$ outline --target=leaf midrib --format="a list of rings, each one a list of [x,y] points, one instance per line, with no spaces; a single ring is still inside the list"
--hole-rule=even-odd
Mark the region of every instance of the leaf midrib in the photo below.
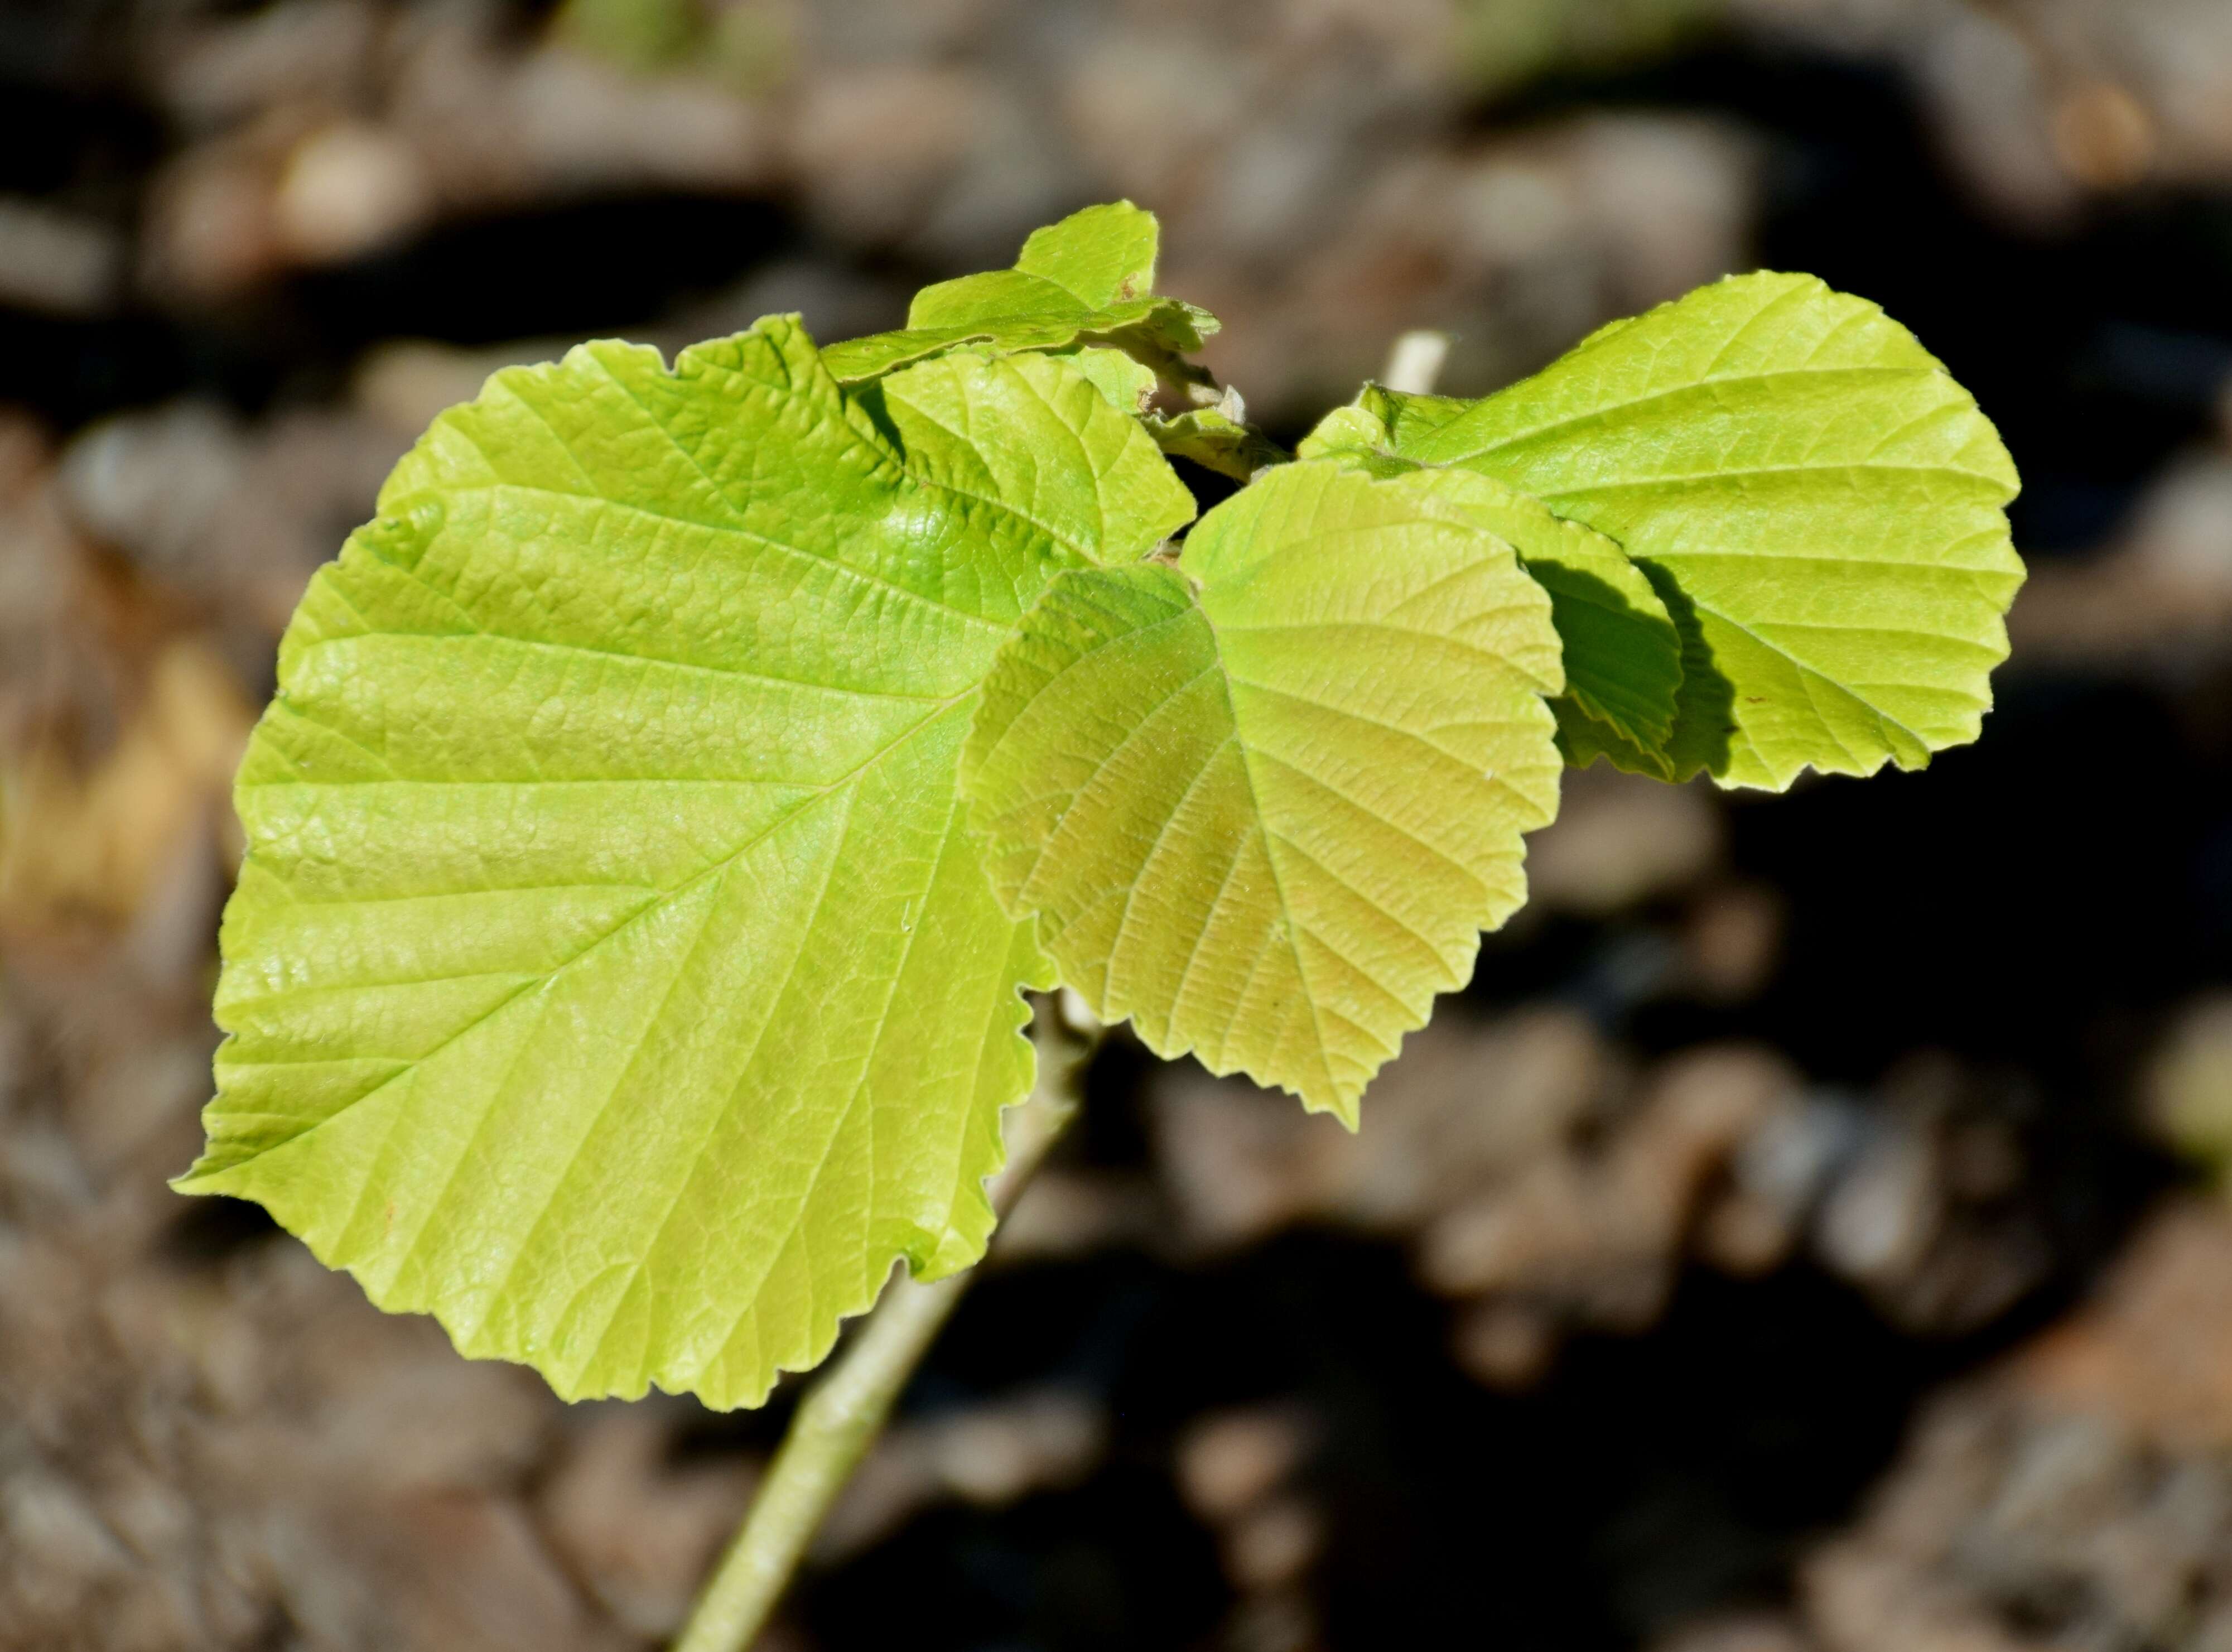
[[[499,480],[483,483],[454,485],[441,491],[454,497],[510,492],[572,501],[717,535],[732,535],[871,586],[1005,636],[1008,627],[832,556],[825,556],[735,523],[715,523],[656,509],[639,502],[514,480]],[[902,473],[912,485],[931,490],[960,493],[901,466]],[[1053,538],[1066,550],[1074,549],[1043,526],[1015,512],[1008,512],[1024,525]]]
[[[1697,611],[1708,614],[1746,636],[1765,650],[1785,660],[1803,683],[1809,680],[1820,682],[1860,707],[1865,712],[1900,731],[1927,751],[1935,750],[1924,737],[1842,682],[1804,661],[1749,625],[1736,620],[1703,599],[1691,597],[1691,604]],[[1849,758],[1853,754],[1842,738],[1820,714],[1818,705],[1814,705],[1814,714],[1824,731]],[[1759,749],[1757,739],[1747,733],[1747,741],[1756,753]],[[1888,752],[1875,765],[1891,759]],[[1814,703],[1810,688],[1807,693],[1810,706]]]
[[[1265,862],[1269,868],[1280,912],[1281,929],[1294,967],[1296,980],[1309,1010],[1318,1062],[1323,1078],[1333,1096],[1335,1115],[1346,1122],[1353,1120],[1356,1097],[1333,1074],[1322,1016],[1296,936],[1297,922],[1262,803],[1262,795],[1256,769],[1256,756],[1246,737],[1232,692],[1233,680],[1217,622],[1197,595],[1194,604],[1210,631],[1219,687],[1241,758],[1242,773],[1248,788],[1253,828],[1262,840]]]
[[[722,875],[743,855],[808,810],[854,786],[880,763],[978,690],[974,686],[943,702],[892,740],[873,752],[853,770],[800,798],[742,842],[676,884],[664,888],[612,927],[599,933],[563,960],[525,983],[419,1054],[408,1058],[367,1057],[363,1059],[401,1059],[405,1063],[393,1074],[300,1132],[210,1173],[211,1176],[229,1174],[266,1155],[303,1141],[328,1123],[367,1102],[531,992],[542,991],[649,914],[661,910],[708,878]],[[229,1043],[238,1035],[232,1027],[225,1027]],[[250,849],[243,863],[256,860],[256,850]]]
[[[2006,482],[1989,472],[1948,463],[1923,464],[1864,459],[1851,459],[1729,467],[1702,472],[1656,475],[1625,475],[1599,482],[1564,485],[1545,491],[1546,504],[1565,497],[1586,496],[1660,488],[1683,488],[1781,475],[1819,475],[1846,472],[1911,473],[1963,479],[1963,483],[1982,484],[2002,500],[2009,495]]]
[[[1433,439],[1461,428],[1463,418],[1437,427],[1413,462],[1459,465],[1473,459],[1491,456],[1523,442],[1704,389],[1767,383],[1790,378],[1847,376],[1937,378],[1958,389],[1943,369],[1917,366],[1854,365],[1826,367],[1808,366],[1698,378],[1638,396],[1607,402],[1519,431],[1502,433],[1488,443],[1445,456],[1432,452]],[[1523,383],[1481,402],[1483,411],[1524,387]]]

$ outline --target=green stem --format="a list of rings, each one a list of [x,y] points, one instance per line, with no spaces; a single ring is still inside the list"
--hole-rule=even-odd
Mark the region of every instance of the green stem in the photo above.
[[[765,1625],[832,1502],[881,1428],[899,1394],[976,1276],[973,1267],[931,1284],[893,1278],[848,1346],[801,1402],[747,1515],[672,1652],[745,1652]],[[1038,1056],[1038,1076],[1030,1097],[1005,1114],[1006,1163],[989,1188],[996,1209],[1003,1216],[1076,1110],[1084,1070],[1102,1031],[1073,996],[1041,999],[1031,1032]]]

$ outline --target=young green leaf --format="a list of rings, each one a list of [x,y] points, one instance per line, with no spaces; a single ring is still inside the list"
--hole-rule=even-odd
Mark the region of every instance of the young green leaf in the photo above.
[[[1017,916],[1037,914],[1041,942],[1104,1019],[1129,1017],[1149,1047],[1288,1089],[1353,1125],[1365,1084],[1444,992],[1469,979],[1481,929],[1500,924],[1524,899],[1522,835],[1554,816],[1560,765],[1545,698],[1563,686],[1547,598],[1476,512],[1498,505],[1502,491],[1461,472],[1415,472],[1378,481],[1349,466],[1320,460],[1276,466],[1202,519],[1175,570],[1158,563],[1062,575],[1000,654],[964,755],[964,786],[1000,899]]]
[[[1056,570],[1137,558],[1191,516],[1191,502],[1140,429],[1068,365],[1042,357],[940,359],[847,396],[794,320],[685,351],[670,374],[647,348],[593,343],[550,367],[499,374],[477,402],[443,415],[383,488],[377,517],[314,582],[281,649],[280,692],[253,738],[237,797],[251,849],[224,920],[218,1082],[206,1154],[180,1185],[257,1200],[387,1309],[432,1311],[466,1353],[529,1361],[567,1395],[692,1389],[717,1407],[758,1402],[780,1370],[812,1364],[904,1256],[920,1273],[951,1272],[980,1254],[992,1221],[981,1182],[999,1163],[998,1115],[1030,1083],[1019,988],[1051,979],[1028,929],[1003,914],[962,826],[956,764],[981,684],[1001,644]]]
[[[1762,274],[1727,280],[1599,332],[1539,375],[1457,412],[1444,401],[1405,411],[1389,434],[1392,451],[1427,464],[1460,465],[1500,478],[1614,539],[1647,573],[1683,635],[1680,712],[1667,752],[1677,777],[1705,771],[1728,784],[1782,789],[1805,767],[1851,774],[1923,765],[1932,752],[1974,738],[1990,699],[1989,673],[2008,652],[2003,617],[2023,576],[2003,512],[2018,484],[2007,452],[1966,391],[1878,307],[1800,275]],[[1606,727],[1567,723],[1580,761],[1600,750],[1625,766],[1659,772],[1656,756]]]
[[[1571,725],[1589,740],[1588,723],[1603,724],[1631,746],[1660,778],[1671,778],[1671,764],[1662,754],[1672,732],[1682,673],[1680,638],[1667,609],[1648,580],[1616,543],[1580,524],[1561,520],[1532,498],[1483,476],[1491,484],[1462,505],[1479,524],[1515,548],[1522,565],[1551,595],[1553,617],[1561,644],[1567,691],[1554,705],[1562,730]],[[1383,476],[1419,467],[1418,461],[1396,457],[1397,430],[1416,436],[1424,424],[1419,414],[1452,416],[1467,404],[1367,387],[1357,404],[1329,413],[1297,449],[1301,457],[1326,457]]]
[[[1014,272],[1057,289],[1061,299],[1090,310],[1152,295],[1158,250],[1159,227],[1154,216],[1126,201],[1087,207],[1051,225],[1035,231],[1026,240]],[[970,321],[983,312],[964,297],[976,289],[976,283],[993,277],[969,277],[933,286],[917,296],[911,317]]]
[[[1144,417],[1160,383],[1154,369],[1119,348],[1090,345],[1054,353],[1076,367],[1103,393],[1111,405],[1124,412]],[[986,348],[987,354],[1002,353]]]
[[[1064,350],[1089,341],[1116,346],[1155,369],[1180,377],[1199,377],[1178,361],[1218,325],[1207,313],[1178,300],[1152,296],[1158,231],[1153,215],[1125,202],[1087,208],[1030,236],[1015,267],[939,282],[915,296],[905,328],[827,347],[822,357],[840,381],[859,382],[959,347],[975,345],[1005,352]]]

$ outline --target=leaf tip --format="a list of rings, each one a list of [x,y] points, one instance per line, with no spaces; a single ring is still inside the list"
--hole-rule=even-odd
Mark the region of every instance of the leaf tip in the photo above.
[[[1314,1102],[1304,1097],[1306,1110],[1327,1115],[1336,1120],[1348,1134],[1354,1135],[1360,1132],[1360,1107],[1362,1086],[1353,1089],[1344,1086],[1337,1089],[1330,1102]]]

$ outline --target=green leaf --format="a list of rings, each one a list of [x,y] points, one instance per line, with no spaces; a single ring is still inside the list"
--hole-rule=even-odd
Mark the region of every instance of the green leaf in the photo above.
[[[2006,450],[1970,397],[1917,341],[1875,306],[1801,275],[1762,274],[1727,280],[1599,332],[1541,374],[1451,415],[1445,406],[1418,409],[1393,432],[1393,449],[1422,463],[1460,465],[1496,477],[1614,539],[1647,573],[1683,636],[1681,709],[1667,751],[1677,777],[1703,771],[1729,784],[1781,790],[1806,767],[1847,774],[1922,766],[1934,751],[1975,738],[1990,699],[1989,674],[2008,653],[2003,616],[2023,576],[2003,512],[2018,484]],[[1578,761],[1601,751],[1624,766],[1659,772],[1655,758],[1611,730],[1567,721]]]
[[[1120,301],[1148,297],[1152,293],[1158,249],[1159,225],[1153,216],[1126,201],[1087,207],[1053,224],[1038,229],[1028,237],[1015,266],[1018,272],[1050,283],[1085,309],[1100,309]],[[914,309],[922,314],[937,309],[938,288],[931,288],[918,297]]]
[[[1117,348],[1157,372],[1184,382],[1204,376],[1178,360],[1218,325],[1213,316],[1178,300],[1152,296],[1158,230],[1153,216],[1126,202],[1087,208],[1029,237],[1015,267],[939,282],[915,296],[905,328],[827,347],[822,358],[840,382],[860,382],[962,346],[987,346],[1002,352],[1064,350],[1088,341]]]
[[[180,1185],[257,1200],[386,1308],[434,1311],[465,1353],[530,1362],[568,1396],[692,1389],[715,1407],[757,1402],[781,1370],[813,1364],[900,1259],[932,1275],[980,1254],[993,1220],[981,1184],[1000,1161],[998,1115],[1030,1082],[1019,989],[1052,979],[1027,928],[1003,914],[962,826],[956,765],[981,684],[1000,646],[1055,571],[1137,558],[1191,515],[1191,502],[1143,433],[1070,366],[1042,357],[951,356],[845,395],[793,319],[685,351],[671,373],[646,348],[592,343],[549,367],[500,373],[476,402],[443,414],[383,488],[377,517],[314,582],[282,647],[279,693],[252,739],[237,797],[251,849],[224,924],[220,1050],[207,1154]]]
[[[1596,739],[1587,723],[1605,724],[1637,752],[1637,762],[1663,777],[1671,777],[1671,764],[1661,754],[1672,732],[1682,674],[1680,639],[1666,608],[1644,574],[1613,542],[1580,524],[1562,520],[1535,499],[1485,477],[1492,484],[1463,505],[1476,521],[1516,549],[1522,565],[1550,594],[1554,621],[1561,641],[1567,692],[1555,704],[1560,725],[1585,743]],[[1334,410],[1306,438],[1298,451],[1304,457],[1327,457],[1384,476],[1419,466],[1394,452],[1402,433],[1414,439],[1462,413],[1468,404],[1441,398],[1411,396],[1370,386],[1356,405]]]
[[[1501,496],[1466,473],[1417,472],[1378,481],[1349,466],[1320,461],[1276,466],[1202,519],[1178,563],[1066,574],[1054,582],[995,667],[964,753],[963,785],[996,888],[1010,913],[1038,915],[1040,938],[1070,984],[1107,1020],[1130,1017],[1148,1047],[1170,1057],[1191,1050],[1214,1071],[1243,1070],[1353,1124],[1364,1086],[1444,992],[1469,979],[1482,928],[1496,926],[1524,900],[1522,835],[1554,816],[1560,769],[1545,697],[1562,686],[1547,597],[1475,514]]]
[[[1087,317],[1152,297],[1159,231],[1153,215],[1124,202],[1087,208],[1031,234],[1012,269],[954,278],[921,289],[911,303],[907,325],[913,329],[996,323],[1005,317],[1022,315]]]
[[[1126,413],[1144,417],[1159,383],[1155,370],[1121,350],[1111,348],[1088,347],[1054,353],[1078,368],[1100,389],[1111,405]]]

